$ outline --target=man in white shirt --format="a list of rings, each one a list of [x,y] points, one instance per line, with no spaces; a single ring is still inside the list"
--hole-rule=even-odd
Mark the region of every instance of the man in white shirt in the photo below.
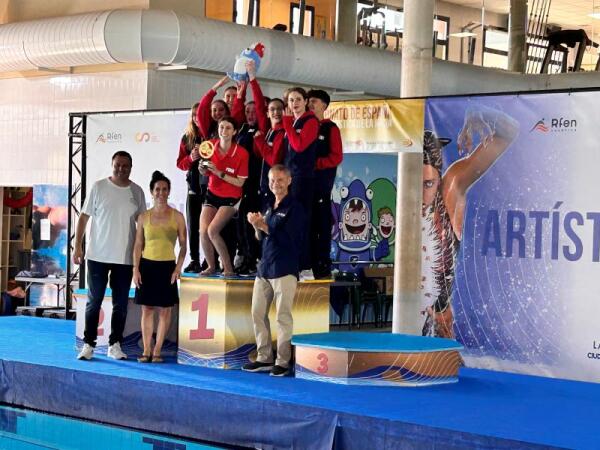
[[[117,151],[112,158],[112,176],[96,181],[86,199],[77,225],[73,258],[74,264],[82,264],[84,257],[82,243],[89,217],[92,217],[87,255],[87,271],[88,297],[85,320],[84,345],[77,358],[88,360],[92,358],[96,343],[100,312],[107,285],[110,280],[113,307],[109,340],[108,357],[115,359],[127,359],[127,355],[120,349],[127,312],[129,293],[133,271],[133,247],[135,239],[136,223],[138,215],[147,209],[143,189],[129,179],[132,166],[132,159],[130,154],[124,151]]]

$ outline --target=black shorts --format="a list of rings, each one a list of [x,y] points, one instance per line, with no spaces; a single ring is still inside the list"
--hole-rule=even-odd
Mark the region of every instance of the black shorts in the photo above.
[[[223,206],[234,207],[240,202],[240,198],[225,197],[221,197],[214,194],[209,190],[206,195],[205,202],[204,200],[204,205],[213,207],[217,209]]]

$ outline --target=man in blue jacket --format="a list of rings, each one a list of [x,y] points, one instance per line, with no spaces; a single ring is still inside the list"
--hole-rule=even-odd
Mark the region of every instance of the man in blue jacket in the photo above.
[[[252,316],[257,347],[257,361],[243,365],[243,370],[253,372],[270,371],[271,376],[286,376],[289,372],[291,356],[291,339],[293,331],[292,306],[296,291],[300,266],[300,255],[307,227],[305,213],[301,205],[287,193],[292,179],[289,171],[284,165],[274,165],[269,172],[269,187],[275,198],[274,203],[269,207],[264,216],[260,213],[248,213],[247,219],[254,229],[257,239],[262,240],[262,255],[254,285],[252,301]],[[268,313],[273,299],[276,306],[277,336],[277,357],[273,362],[272,341]]]

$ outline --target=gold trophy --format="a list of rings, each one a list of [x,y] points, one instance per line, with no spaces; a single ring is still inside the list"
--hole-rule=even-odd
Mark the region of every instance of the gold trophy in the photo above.
[[[201,160],[200,165],[204,168],[207,166],[210,159],[214,153],[215,145],[211,141],[207,140],[201,143],[198,148],[199,153]]]

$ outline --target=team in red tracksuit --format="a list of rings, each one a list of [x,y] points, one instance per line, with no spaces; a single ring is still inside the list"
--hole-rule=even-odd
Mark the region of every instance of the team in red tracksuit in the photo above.
[[[311,254],[311,265],[316,279],[331,277],[331,260],[330,255],[332,222],[331,203],[331,194],[337,171],[337,167],[343,160],[342,142],[340,130],[334,122],[328,119],[324,119],[323,115],[330,102],[330,96],[323,90],[312,90],[308,92],[309,102],[309,107],[320,120],[319,135],[317,141],[317,157],[315,171],[315,192],[312,207],[313,212],[310,232]]]
[[[260,172],[260,209],[264,212],[274,199],[268,184],[268,172],[273,165],[283,163],[285,152],[284,139],[285,131],[281,122],[284,108],[283,102],[279,99],[272,99],[266,108],[263,95],[257,80],[251,76],[250,85],[255,101],[257,112],[257,119],[260,132],[255,134],[253,148],[256,155],[260,157],[262,161]]]
[[[217,124],[220,119],[226,116],[231,116],[235,123],[236,129],[244,120],[244,106],[242,101],[236,97],[232,103],[231,112],[228,105],[223,99],[214,99],[219,89],[228,82],[229,78],[225,76],[203,95],[199,103],[196,114],[196,122],[203,140],[218,138]],[[230,255],[234,255],[237,241],[236,223],[232,222],[225,227],[222,233],[227,243],[228,250]],[[204,190],[206,193],[206,181],[204,181]],[[197,228],[194,232],[198,233]],[[206,199],[203,197],[202,202]]]
[[[197,115],[198,104],[195,104],[191,111],[190,122],[185,134],[181,138],[176,166],[186,172],[186,178],[188,186],[188,192],[186,204],[186,209],[187,227],[189,235],[189,247],[191,262],[184,270],[186,272],[196,273],[200,272],[201,268],[199,256],[199,219],[206,193],[207,179],[199,173],[198,168],[200,157],[198,151],[198,145],[203,141],[199,128],[195,122]]]
[[[200,165],[201,171],[209,177],[208,190],[202,213],[200,217],[200,240],[208,266],[201,274],[210,275],[216,272],[216,260],[213,253],[216,249],[221,259],[225,276],[233,276],[232,255],[227,247],[227,238],[221,235],[221,231],[231,220],[237,211],[236,205],[240,202],[243,192],[242,187],[248,175],[248,153],[244,148],[235,142],[235,125],[232,118],[224,118],[219,121],[219,139],[210,140],[214,147],[214,152],[210,160]]]
[[[285,130],[285,164],[291,172],[292,178],[289,194],[300,203],[305,211],[307,222],[311,224],[311,216],[315,186],[314,184],[317,142],[319,127],[319,121],[313,113],[307,110],[308,98],[304,89],[296,87],[290,90],[288,96],[288,108],[293,115],[283,115],[283,126]],[[305,236],[301,262],[301,270],[311,269],[311,252],[308,236]]]
[[[238,90],[236,100],[233,106],[235,111],[245,104],[244,111],[239,115],[245,118],[236,135],[236,142],[248,150],[249,160],[248,177],[243,187],[243,193],[238,212],[237,229],[237,253],[241,258],[235,269],[236,273],[243,276],[252,274],[256,272],[257,261],[260,257],[260,243],[256,240],[253,226],[246,219],[248,213],[260,210],[260,174],[262,158],[254,152],[254,137],[259,128],[256,111],[256,95],[253,102],[245,103],[246,85],[244,84],[243,88]],[[264,104],[264,100],[260,97],[259,101]]]
[[[227,103],[223,100],[215,99],[218,89],[227,82],[228,77],[223,77],[210,89],[201,97],[197,111],[197,123],[202,135],[204,139],[212,139],[217,137],[217,122],[223,117],[231,115],[238,129],[245,120],[244,115],[244,105],[243,100],[236,96],[230,109]]]

